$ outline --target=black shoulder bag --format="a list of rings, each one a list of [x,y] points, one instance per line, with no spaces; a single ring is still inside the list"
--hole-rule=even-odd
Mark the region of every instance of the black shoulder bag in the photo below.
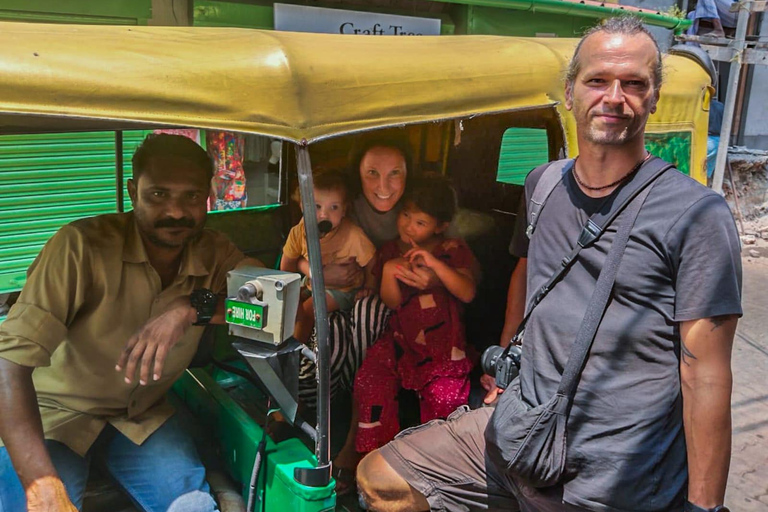
[[[567,438],[567,421],[579,378],[612,291],[616,275],[632,228],[654,180],[673,166],[657,158],[652,158],[641,167],[634,179],[621,189],[609,208],[602,208],[587,221],[574,248],[563,260],[561,266],[531,300],[526,314],[510,346],[521,339],[525,326],[533,310],[567,271],[581,250],[593,244],[622,210],[626,210],[597,281],[596,286],[574,342],[556,394],[546,403],[536,406],[527,402],[522,396],[519,377],[514,379],[507,390],[502,394],[485,431],[488,455],[497,466],[534,487],[546,487],[556,484],[561,478],[565,469]],[[541,210],[548,196],[573,164],[573,160],[553,162],[544,172],[533,192],[529,209],[528,237],[533,234]]]

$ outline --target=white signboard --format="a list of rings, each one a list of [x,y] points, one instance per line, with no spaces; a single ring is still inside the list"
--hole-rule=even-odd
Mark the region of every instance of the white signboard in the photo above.
[[[274,3],[274,26],[275,30],[285,31],[361,35],[440,35],[441,19],[426,18],[354,11]]]

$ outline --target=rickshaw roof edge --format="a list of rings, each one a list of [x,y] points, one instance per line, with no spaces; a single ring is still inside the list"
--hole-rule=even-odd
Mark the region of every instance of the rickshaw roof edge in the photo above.
[[[523,38],[496,36],[428,36],[395,38],[294,33],[228,28],[49,25],[0,22],[0,43],[5,49],[0,58],[0,126],[53,130],[68,123],[112,129],[111,125],[187,126],[260,134],[295,142],[311,141],[380,128],[459,118],[550,105],[563,100],[562,78],[577,39]]]

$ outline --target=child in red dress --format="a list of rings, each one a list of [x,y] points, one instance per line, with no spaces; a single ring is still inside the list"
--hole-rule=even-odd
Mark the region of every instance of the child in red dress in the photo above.
[[[476,281],[472,271],[474,258],[468,246],[460,239],[450,239],[443,236],[456,210],[455,195],[449,184],[440,176],[422,178],[408,193],[398,219],[399,238],[382,246],[377,255],[375,275],[381,280],[380,295],[386,305],[394,310],[384,333],[369,350],[355,380],[354,393],[357,408],[358,426],[355,441],[356,452],[365,453],[384,445],[400,431],[397,394],[401,387],[417,391],[420,402],[421,422],[446,417],[456,408],[467,403],[469,392],[469,374],[473,364],[466,356],[465,328],[462,320],[463,304],[472,301],[476,292]],[[404,283],[403,268],[427,267],[434,273],[439,284],[422,290]]]

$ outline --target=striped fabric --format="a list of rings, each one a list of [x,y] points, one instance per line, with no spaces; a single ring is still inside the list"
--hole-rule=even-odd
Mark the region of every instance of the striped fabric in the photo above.
[[[355,373],[362,363],[367,350],[378,338],[386,325],[390,311],[376,294],[356,302],[352,310],[347,312],[336,311],[329,315],[330,375],[331,398],[340,389],[351,389],[354,382]],[[315,408],[317,399],[316,365],[304,357],[299,378],[299,398],[308,407]],[[314,331],[308,345],[314,350],[316,346],[316,334]]]

